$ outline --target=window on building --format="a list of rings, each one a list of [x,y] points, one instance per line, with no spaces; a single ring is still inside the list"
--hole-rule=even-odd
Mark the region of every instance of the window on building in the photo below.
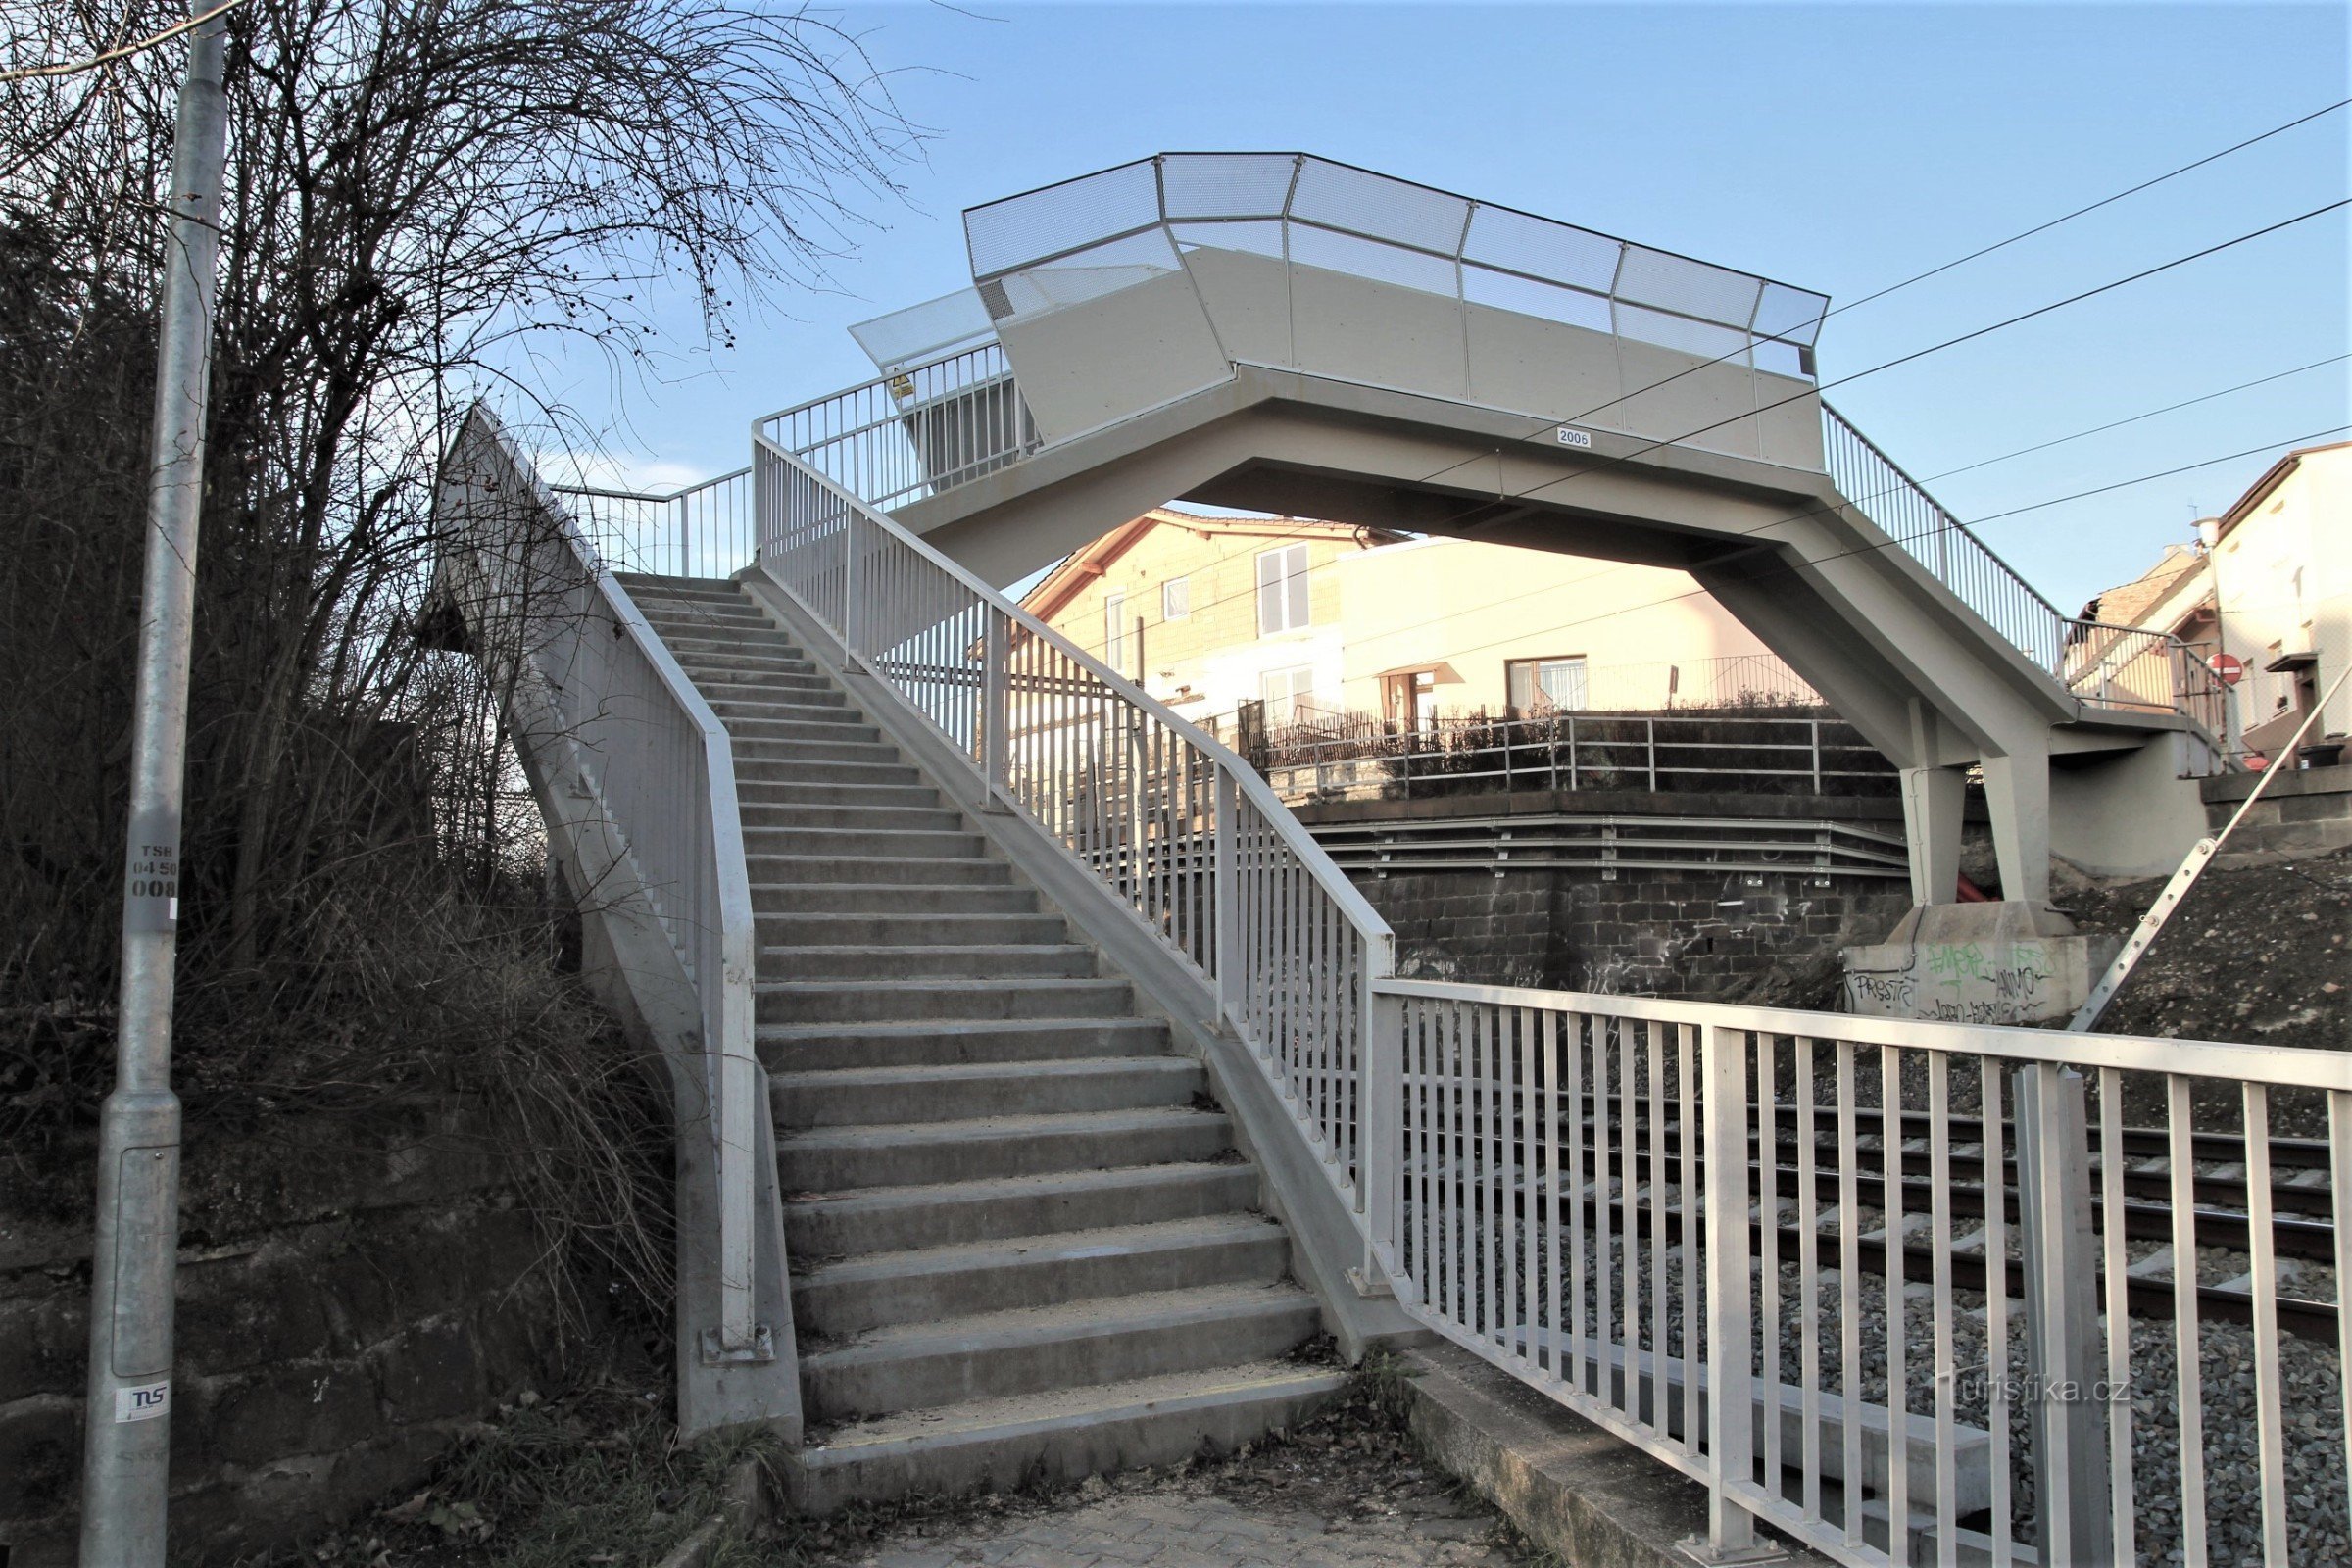
[[[1162,583],[1162,607],[1161,615],[1163,620],[1173,620],[1188,617],[1190,610],[1190,577],[1181,577]]]
[[[1304,543],[1260,553],[1256,559],[1256,582],[1259,636],[1304,627],[1309,623],[1309,551]]]
[[[1587,662],[1583,656],[1506,661],[1506,701],[1514,715],[1534,716],[1552,711],[1581,710],[1588,706]]]
[[[1112,592],[1105,595],[1105,662],[1115,670],[1125,674],[1127,651],[1127,633],[1126,597],[1124,592]]]
[[[1261,675],[1261,694],[1264,704],[1264,719],[1269,729],[1291,725],[1310,716],[1314,709],[1313,668],[1303,665],[1280,670],[1268,671]]]

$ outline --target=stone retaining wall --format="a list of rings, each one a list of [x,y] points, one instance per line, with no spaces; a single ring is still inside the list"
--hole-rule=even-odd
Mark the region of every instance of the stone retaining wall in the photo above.
[[[1834,995],[1839,948],[1877,939],[1911,907],[1906,884],[1839,879],[1825,888],[1802,874],[1621,871],[1616,881],[1601,881],[1596,871],[1551,869],[1494,874],[1485,871],[1357,873],[1356,885],[1396,932],[1399,971],[1420,978],[1704,1000],[1803,1000],[1788,989]]]
[[[1838,876],[1822,883],[1809,872],[1665,871],[1627,865],[1608,881],[1597,868],[1351,872],[1352,880],[1396,932],[1399,969],[1413,977],[1709,1000],[1831,1005],[1838,991],[1838,949],[1879,940],[1911,907],[1907,880]],[[1391,819],[1589,812],[1641,815],[1838,820],[1901,832],[1899,801],[1788,795],[1660,794],[1643,791],[1528,791],[1406,801],[1311,803],[1297,808],[1304,822],[1373,825]]]
[[[185,1149],[172,1431],[172,1536],[176,1553],[215,1562],[311,1532],[396,1494],[419,1479],[465,1429],[519,1391],[554,1379],[562,1347],[540,1233],[498,1178],[488,1118],[460,1105],[410,1105],[352,1119],[287,1118],[246,1135],[192,1134]],[[88,1291],[88,1152],[86,1145],[67,1156],[13,1163],[0,1156],[0,1559],[11,1568],[47,1568],[74,1561]]]
[[[2238,857],[2259,857],[2268,859],[2331,853],[2352,845],[2352,764],[2285,772],[2273,780],[2231,836],[2224,854],[2226,859]],[[2257,773],[2231,773],[2199,781],[2209,825],[2219,832],[2264,776]]]

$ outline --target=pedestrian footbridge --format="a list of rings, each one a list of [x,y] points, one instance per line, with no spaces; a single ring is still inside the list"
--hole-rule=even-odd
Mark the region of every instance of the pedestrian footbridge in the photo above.
[[[680,1418],[692,1430],[758,1420],[782,1430],[804,1507],[1161,1463],[1282,1429],[1333,1394],[1340,1373],[1295,1353],[1320,1330],[1351,1360],[1375,1344],[1446,1336],[1703,1487],[1727,1561],[1769,1527],[1843,1562],[2103,1562],[2243,1539],[2319,1561],[2344,1525],[2305,1499],[2342,1494],[2342,1447],[2289,1485],[2278,1377],[2317,1378],[2335,1309],[2283,1294],[2273,1249],[2268,1095],[2321,1090],[2316,1157],[2352,1170],[2352,1072],[2338,1055],[1413,982],[1395,975],[1390,932],[1249,765],[997,591],[1110,526],[1179,497],[1687,568],[1904,768],[1916,897],[1953,898],[1963,774],[1982,769],[2010,898],[2041,900],[2050,849],[2107,868],[2168,865],[2202,819],[2182,775],[2213,765],[2211,694],[2177,643],[2062,616],[1816,396],[1818,294],[1307,156],[1165,154],[970,211],[971,288],[861,326],[875,380],[756,421],[748,468],[671,498],[551,491],[483,409],[468,416],[444,465],[442,587],[466,645],[498,680],[558,864],[584,908],[591,978],[668,1071],[679,1122]],[[2249,1485],[2207,1503],[2194,1353],[2166,1360],[2130,1331],[2158,1294],[2192,1348],[2202,1312],[2242,1321],[2263,1387],[2222,1451],[2259,1456]],[[2236,1104],[2248,1274],[2227,1302],[2123,1250],[2160,1230],[2180,1258],[2215,1220],[2196,1105]],[[2013,1388],[2086,1388],[2145,1381],[2147,1400],[2023,1399]],[[2129,1171],[2122,1153],[2154,1138],[2172,1174]],[[2129,1462],[2140,1446],[2187,1455],[2164,1478]]]

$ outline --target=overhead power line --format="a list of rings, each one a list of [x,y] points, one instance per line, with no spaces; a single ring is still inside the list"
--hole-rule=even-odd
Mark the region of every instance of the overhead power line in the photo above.
[[[2352,97],[2330,104],[2002,239],[1830,309],[1804,324],[1817,327],[1831,318],[1854,310],[2069,222],[2352,105]],[[1689,368],[1633,392],[1624,393],[1566,421],[1570,423],[1746,352],[1744,347]]]

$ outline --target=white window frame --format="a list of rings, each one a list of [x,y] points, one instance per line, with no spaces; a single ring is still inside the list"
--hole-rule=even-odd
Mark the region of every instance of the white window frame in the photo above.
[[[1591,668],[1587,656],[1573,655],[1515,659],[1506,661],[1505,698],[1507,707],[1522,716],[1536,716],[1544,712],[1581,710],[1589,706],[1591,693]],[[1547,666],[1572,667],[1576,670],[1576,702],[1560,704],[1545,688],[1544,673]],[[1517,701],[1511,678],[1512,671],[1523,666],[1529,671],[1525,702]]]
[[[1270,729],[1298,722],[1298,707],[1302,701],[1313,707],[1315,668],[1310,663],[1261,671],[1259,678],[1260,694],[1264,707],[1265,722]]]
[[[1304,628],[1312,623],[1308,574],[1311,567],[1309,545],[1300,543],[1260,552],[1254,560],[1258,633],[1261,637]]]
[[[1162,621],[1170,621],[1188,618],[1190,613],[1190,576],[1167,579],[1161,584]]]
[[[1106,591],[1104,598],[1105,662],[1115,671],[1125,675],[1127,630],[1125,609],[1127,596],[1124,590]]]

